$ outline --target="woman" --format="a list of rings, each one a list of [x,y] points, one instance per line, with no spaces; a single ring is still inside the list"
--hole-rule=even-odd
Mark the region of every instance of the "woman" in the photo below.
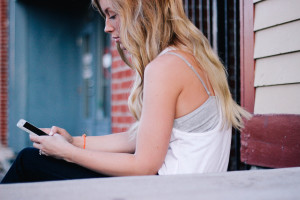
[[[124,61],[138,73],[128,102],[130,110],[137,122],[128,132],[103,136],[85,137],[73,137],[63,129],[56,127],[43,130],[51,136],[43,136],[29,135],[35,148],[27,148],[21,152],[2,183],[70,179],[109,176],[116,176],[195,173],[215,172],[226,171],[229,158],[231,131],[232,126],[238,129],[243,127],[242,117],[248,118],[250,115],[234,102],[229,91],[224,68],[203,35],[185,16],[181,0],[94,0],[93,3],[105,18],[105,32],[110,33],[117,44],[119,52]],[[126,57],[127,53],[131,56],[130,63]]]

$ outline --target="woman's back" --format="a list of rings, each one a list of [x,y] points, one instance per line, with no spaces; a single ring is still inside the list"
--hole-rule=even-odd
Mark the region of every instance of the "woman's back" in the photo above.
[[[174,55],[170,57],[164,59],[175,59],[177,63],[177,67],[184,67],[183,71],[178,78],[178,81],[183,81],[183,86],[182,93],[185,92],[184,96],[182,96],[182,100],[177,103],[177,108],[182,108],[184,115],[177,117],[174,121],[171,137],[167,154],[164,162],[159,171],[159,175],[170,174],[193,173],[217,172],[226,171],[228,165],[231,137],[231,127],[222,130],[222,111],[217,97],[212,95],[215,92],[206,85],[210,85],[209,80],[204,78],[206,73],[193,67],[188,58],[193,58],[192,56],[172,48],[168,48],[159,55]],[[182,101],[185,103],[190,101],[190,105],[185,107],[180,105]],[[184,62],[179,62],[178,58],[183,61]]]
[[[173,47],[171,47],[164,50],[158,57],[158,62],[166,62],[163,60],[173,60],[172,64],[173,70],[170,71],[170,73],[178,73],[177,81],[181,81],[181,91],[178,96],[176,108],[176,112],[175,119],[179,119],[187,115],[192,112],[198,108],[206,102],[210,96],[215,96],[214,92],[208,79],[205,72],[204,72],[191,54]],[[191,64],[192,68],[187,65]]]
[[[205,84],[204,80],[197,71],[195,67],[184,57],[182,56],[180,52],[175,53],[174,50],[177,50],[174,48],[166,48],[160,55],[160,56],[165,54],[174,55],[176,56],[185,62],[184,67],[187,67],[188,71],[192,70],[194,73],[193,77],[189,72],[187,75],[191,76],[190,79],[194,81],[196,75],[198,81],[202,85],[195,84],[196,86],[195,91],[192,90],[188,91],[191,94],[187,94],[185,98],[195,102],[192,104],[198,105],[200,100],[201,104],[194,109],[194,106],[192,106],[186,111],[184,111],[189,113],[182,116],[175,118],[173,127],[182,131],[191,132],[203,132],[211,130],[218,125],[219,117],[219,108],[217,104],[217,97],[212,95],[213,91],[212,89],[210,92],[207,86],[209,84],[209,80],[207,78]],[[182,91],[190,89],[190,84],[186,83]],[[200,91],[202,96],[198,98],[194,98],[194,95],[199,95]],[[202,90],[198,89],[202,87],[205,89],[206,94],[203,94]],[[183,101],[187,101],[184,98]],[[204,101],[203,103],[203,99],[207,99]],[[193,109],[190,113],[189,111],[192,109]],[[205,75],[203,72],[202,76]],[[173,57],[169,59],[174,59]]]

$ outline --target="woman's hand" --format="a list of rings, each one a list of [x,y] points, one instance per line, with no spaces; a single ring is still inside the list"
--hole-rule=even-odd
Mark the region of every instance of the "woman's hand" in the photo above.
[[[73,142],[73,137],[64,129],[56,126],[52,126],[51,130],[50,128],[41,128],[42,131],[46,132],[49,136],[53,136],[54,134],[58,134],[64,137],[66,140],[67,141],[72,144]]]
[[[33,143],[33,147],[34,147],[41,150],[44,155],[50,156],[54,157],[58,159],[65,159],[67,154],[72,152],[72,147],[75,147],[68,141],[67,141],[65,137],[60,134],[55,134],[52,136],[38,136],[34,134],[30,134],[30,139]]]

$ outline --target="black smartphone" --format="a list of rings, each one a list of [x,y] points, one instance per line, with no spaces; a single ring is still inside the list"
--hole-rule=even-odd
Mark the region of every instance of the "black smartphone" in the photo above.
[[[23,130],[29,133],[31,133],[41,136],[48,136],[48,134],[47,134],[43,131],[31,124],[25,120],[24,119],[20,119],[17,124],[18,127]]]

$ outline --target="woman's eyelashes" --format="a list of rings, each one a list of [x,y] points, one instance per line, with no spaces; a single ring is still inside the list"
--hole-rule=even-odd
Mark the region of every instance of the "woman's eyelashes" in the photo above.
[[[116,18],[116,14],[111,16],[110,15],[109,19],[114,20]]]

